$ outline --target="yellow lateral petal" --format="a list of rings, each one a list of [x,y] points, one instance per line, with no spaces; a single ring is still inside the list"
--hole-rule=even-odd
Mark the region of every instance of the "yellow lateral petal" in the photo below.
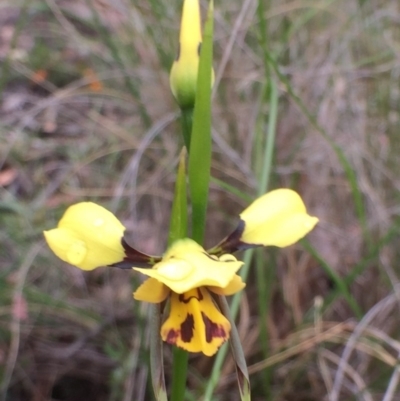
[[[163,340],[191,352],[201,352],[208,356],[214,355],[222,344],[229,338],[230,326],[229,322],[219,311],[216,307],[208,291],[204,288],[197,288],[183,294],[179,294],[171,293],[171,301],[170,314],[168,318],[161,328],[161,335]]]
[[[318,218],[302,214],[288,216],[278,221],[271,222],[268,227],[259,227],[246,235],[242,236],[242,241],[246,243],[253,244],[271,245],[279,247],[285,247],[293,244],[310,232],[318,222]]]
[[[69,207],[60,221],[57,228],[44,232],[45,238],[50,247],[59,258],[84,270],[91,270],[97,267],[111,264],[119,262],[123,260],[125,255],[121,242],[125,228],[113,214],[104,208],[96,204],[89,202],[82,202]]]
[[[64,261],[75,265],[80,264],[85,257],[87,252],[85,244],[75,233],[75,232],[68,229],[61,228],[57,228],[48,231],[44,231],[44,234],[46,241],[50,248],[55,254],[57,256]]]
[[[234,294],[245,288],[246,284],[243,282],[241,277],[237,275],[235,275],[226,287],[222,288],[213,286],[208,286],[207,289],[219,295],[222,295],[229,296]]]
[[[257,199],[246,209],[239,215],[245,224],[244,231],[240,239],[243,243],[266,246],[271,245],[281,247],[286,247],[296,242],[312,230],[318,221],[316,217],[309,216],[306,211],[306,208],[300,196],[295,192],[289,189],[279,189],[270,192]]]
[[[169,295],[170,291],[165,285],[153,278],[149,278],[141,284],[137,290],[133,294],[134,299],[141,301],[152,303],[160,303],[164,301]]]

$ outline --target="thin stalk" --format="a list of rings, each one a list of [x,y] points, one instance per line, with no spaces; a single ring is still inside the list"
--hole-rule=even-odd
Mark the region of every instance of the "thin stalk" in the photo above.
[[[171,400],[174,401],[183,401],[185,393],[187,376],[188,360],[189,355],[187,351],[174,346],[173,351],[173,360],[172,377]]]
[[[275,143],[276,129],[276,125],[278,113],[278,94],[277,85],[275,81],[271,80],[270,91],[270,110],[268,124],[267,135],[267,139],[264,154],[262,171],[261,169],[258,190],[258,197],[265,193],[268,189],[271,175],[272,171],[273,155]]]
[[[269,333],[267,325],[270,306],[272,287],[272,281],[270,278],[273,274],[273,267],[271,263],[265,264],[265,254],[264,250],[260,249],[256,251],[256,273],[258,289],[258,300],[259,318],[261,323],[260,328],[260,339],[265,359],[269,353]],[[261,165],[262,167],[259,175],[258,192],[258,197],[268,191],[270,179],[272,172],[273,156],[275,144],[276,126],[278,111],[278,95],[277,86],[274,80],[270,80],[270,96],[269,100],[270,108],[270,112],[268,118],[268,122],[267,137]],[[264,391],[266,399],[270,399],[270,389],[271,369],[265,369],[265,379],[263,382]]]
[[[186,175],[186,152],[184,148],[181,153],[177,176],[176,180],[174,200],[172,208],[170,227],[168,242],[169,246],[176,240],[187,237],[187,198]],[[172,386],[171,391],[171,400],[176,401],[183,401],[185,396],[187,374],[188,356],[188,352],[174,346],[173,351]]]
[[[186,147],[188,152],[190,152],[190,147],[191,135],[193,124],[193,109],[182,109],[181,112],[181,118],[182,130],[184,141]]]
[[[268,315],[270,307],[271,291],[272,287],[271,282],[267,277],[270,276],[273,269],[271,263],[265,264],[265,254],[263,249],[255,249],[255,261],[257,281],[257,295],[259,318],[259,326],[260,330],[259,339],[260,346],[265,358],[267,358],[269,354],[269,342],[268,319]],[[271,393],[270,394],[271,369],[265,369],[262,384],[265,400],[270,399]]]
[[[268,31],[267,18],[265,18],[265,9],[269,7],[270,0],[258,0],[257,8],[257,12],[259,31],[260,35],[259,42],[262,49],[263,54],[264,74],[265,78],[265,82],[267,86],[266,90],[266,94],[268,97],[269,87],[271,82],[270,75],[270,66],[268,54],[269,54],[269,42]]]

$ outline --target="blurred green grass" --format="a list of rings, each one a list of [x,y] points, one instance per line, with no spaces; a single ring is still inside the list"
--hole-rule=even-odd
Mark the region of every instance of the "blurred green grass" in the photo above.
[[[271,112],[269,89],[272,81],[278,88],[276,139],[270,187],[287,186],[297,189],[321,222],[305,243],[283,251],[268,250],[256,259],[257,266],[266,265],[267,283],[257,287],[255,264],[250,266],[248,286],[241,299],[238,323],[250,369],[254,400],[319,400],[340,390],[340,399],[395,400],[396,360],[400,350],[396,301],[389,305],[383,299],[397,294],[398,288],[399,142],[399,54],[398,1],[330,1],[264,1],[262,11],[253,0],[215,5],[215,68],[218,81],[213,104],[213,155],[207,240],[211,245],[223,237],[234,224],[235,217],[247,203],[243,198],[257,194]],[[130,272],[101,269],[85,274],[57,260],[44,245],[41,231],[54,226],[67,205],[87,198],[109,207],[125,222],[137,247],[152,254],[165,249],[178,153],[182,144],[177,109],[169,90],[168,71],[177,50],[180,2],[108,1],[5,1],[0,4],[0,299],[0,375],[3,400],[146,400],[152,397],[148,383],[146,308],[131,299],[138,278]],[[191,359],[187,399],[202,399],[212,361],[195,355]],[[222,367],[214,399],[235,400],[239,396],[231,383],[234,366],[228,357]],[[372,311],[380,311],[353,344],[349,338]],[[346,344],[355,348],[347,360],[342,357]],[[324,337],[325,331],[337,323],[336,335]],[[317,296],[325,301],[319,309],[313,304]],[[256,294],[269,305],[259,305]],[[165,362],[171,363],[168,347]]]

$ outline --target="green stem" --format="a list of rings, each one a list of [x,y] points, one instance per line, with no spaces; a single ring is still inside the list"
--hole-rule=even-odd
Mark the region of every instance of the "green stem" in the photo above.
[[[271,79],[270,86],[270,110],[269,114],[267,134],[267,138],[263,160],[263,166],[260,175],[259,183],[258,188],[258,196],[262,195],[268,190],[272,167],[273,157],[273,153],[275,145],[276,127],[277,118],[278,114],[278,94],[277,85],[275,81]]]
[[[266,94],[268,94],[269,87],[270,81],[270,64],[268,59],[269,49],[269,45],[268,31],[267,20],[265,17],[265,8],[269,8],[269,0],[258,0],[257,8],[257,12],[259,29],[260,36],[259,40],[263,53],[264,71],[265,79],[266,77],[267,90]]]
[[[196,91],[196,97],[194,110],[182,110],[182,127],[184,140],[189,153],[188,168],[188,179],[190,190],[192,209],[192,238],[199,244],[203,243],[210,176],[211,156],[211,89],[213,37],[213,4],[211,0],[209,6],[208,15],[204,29],[203,41],[200,54]],[[188,352],[174,347],[173,354],[173,372],[171,401],[183,401],[185,396],[188,362]]]
[[[193,122],[193,111],[192,107],[187,109],[181,109],[181,116],[182,130],[184,142],[187,149],[188,153],[190,152],[190,145],[191,137]]]
[[[265,359],[270,354],[269,345],[268,314],[270,308],[271,292],[272,286],[268,276],[272,275],[273,268],[272,263],[265,263],[265,254],[263,249],[255,249],[255,261],[257,281],[258,304],[260,328],[259,341]],[[270,389],[271,373],[270,369],[265,369],[264,374],[264,381],[263,379],[262,384],[265,400],[270,399]]]
[[[174,200],[172,208],[168,245],[170,245],[177,240],[187,236],[187,199],[186,176],[186,152],[183,147],[180,157],[175,187],[175,191]],[[185,396],[188,358],[188,353],[181,349],[174,347],[173,350],[173,370],[172,379],[171,400],[176,401],[183,401]]]
[[[260,315],[261,328],[260,331],[260,337],[265,358],[267,358],[269,353],[269,333],[267,327],[270,299],[271,299],[272,280],[269,279],[273,274],[273,268],[272,263],[265,264],[265,255],[264,250],[260,249],[256,251],[256,271],[258,287],[258,304]],[[261,166],[262,166],[259,176],[258,191],[259,196],[267,192],[272,172],[273,157],[275,145],[276,127],[278,112],[278,95],[277,86],[274,80],[269,79],[269,113],[268,120],[267,137]],[[265,380],[263,382],[264,386],[265,399],[271,399],[270,395],[271,371],[266,369],[264,373]]]
[[[260,36],[259,40],[263,55],[264,67],[265,86],[262,101],[269,102],[269,113],[268,120],[267,137],[264,149],[264,154],[257,166],[261,171],[257,171],[259,179],[258,186],[258,196],[262,195],[268,190],[272,169],[273,156],[275,145],[276,124],[278,112],[278,94],[276,82],[271,78],[270,63],[268,58],[269,54],[269,43],[267,19],[265,17],[265,9],[269,8],[270,2],[265,0],[258,0],[257,9]],[[272,263],[266,265],[264,259],[265,253],[260,249],[256,251],[256,267],[258,302],[258,306],[260,318],[260,338],[264,357],[267,358],[269,351],[269,333],[267,324],[270,305],[272,282],[270,279],[273,274],[273,268]],[[263,385],[265,399],[271,399],[270,387],[271,379],[271,371],[265,369]]]
[[[187,375],[188,357],[188,352],[179,348],[175,347],[173,349],[173,365],[172,378],[171,401],[183,401],[185,395]]]

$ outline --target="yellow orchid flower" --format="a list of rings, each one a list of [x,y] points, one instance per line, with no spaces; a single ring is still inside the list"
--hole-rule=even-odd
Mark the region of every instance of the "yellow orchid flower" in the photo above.
[[[199,0],[184,0],[179,41],[179,48],[177,57],[173,64],[170,74],[170,84],[171,90],[177,102],[182,109],[194,107],[196,91],[200,51],[202,42],[201,25],[201,20]],[[214,78],[214,74],[212,71],[212,82]]]
[[[308,215],[304,203],[299,195],[294,191],[290,189],[277,189],[266,194],[257,199],[240,214],[240,218],[244,223],[244,229],[240,238],[241,242],[254,245],[285,247],[293,244],[310,232],[318,222],[318,218]]]
[[[215,354],[219,347],[229,338],[230,324],[217,308],[211,296],[210,291],[223,295],[230,295],[243,289],[245,285],[236,273],[243,264],[231,255],[224,255],[219,258],[207,254],[205,250],[191,239],[185,238],[174,243],[165,254],[160,262],[154,265],[153,269],[133,268],[137,271],[150,277],[138,289],[134,294],[134,299],[155,303],[163,302],[170,294],[170,314],[161,329],[162,340],[191,352],[201,352],[209,356]]]
[[[229,321],[219,310],[213,300],[211,293],[222,295],[231,295],[244,288],[245,284],[236,273],[243,264],[230,253],[251,247],[273,245],[280,247],[289,246],[305,236],[317,223],[318,219],[307,214],[306,208],[300,196],[290,189],[280,189],[269,192],[257,199],[240,214],[240,222],[236,230],[215,247],[207,252],[193,240],[186,238],[175,242],[162,257],[151,256],[141,253],[127,244],[124,237],[125,228],[113,214],[95,203],[85,202],[74,205],[67,209],[57,228],[44,232],[46,240],[52,250],[59,258],[84,270],[90,270],[103,265],[111,265],[122,268],[131,268],[149,277],[137,290],[134,294],[135,299],[152,303],[161,303],[170,297],[170,312],[161,329],[161,336],[163,340],[191,352],[201,352],[209,356],[215,354],[219,347],[229,338],[231,327]]]
[[[125,256],[125,252],[121,242],[124,234],[125,228],[117,218],[110,212],[104,208],[94,203],[88,202],[82,202],[69,207],[58,224],[57,228],[44,232],[45,238],[49,246],[56,255],[61,259],[84,270],[91,270],[100,266],[113,264],[122,261]]]

